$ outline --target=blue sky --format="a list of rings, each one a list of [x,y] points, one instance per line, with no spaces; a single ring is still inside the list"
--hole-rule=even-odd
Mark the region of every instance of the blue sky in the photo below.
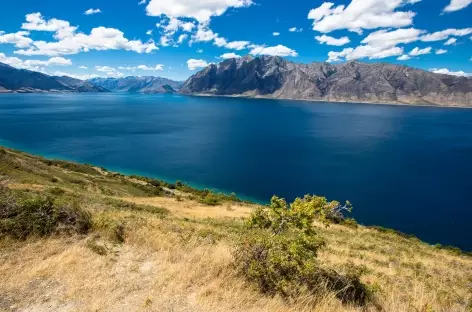
[[[183,80],[207,64],[220,61],[226,57],[234,57],[248,55],[280,55],[293,61],[306,63],[317,61],[341,62],[356,59],[367,62],[388,62],[461,75],[472,73],[472,0],[332,0],[328,2],[316,0],[295,0],[291,1],[273,0],[93,0],[71,1],[47,0],[4,0],[0,10],[0,61],[16,67],[40,71],[50,74],[65,74],[79,78],[102,77],[119,77],[133,75],[151,75]]]

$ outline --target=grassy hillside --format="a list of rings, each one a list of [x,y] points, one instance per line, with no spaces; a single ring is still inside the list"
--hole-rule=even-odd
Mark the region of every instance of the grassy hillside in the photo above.
[[[320,220],[295,228],[293,237],[301,237],[304,244],[311,235],[324,244],[316,245],[314,263],[317,272],[328,272],[329,279],[320,279],[320,284],[290,294],[261,288],[261,283],[240,270],[240,263],[235,263],[235,255],[253,238],[267,237],[270,244],[275,234],[267,235],[264,229],[248,229],[248,220],[259,220],[261,208],[239,200],[233,195],[228,196],[191,188],[181,183],[170,184],[150,179],[125,176],[87,165],[49,160],[0,147],[0,304],[0,311],[279,311],[472,311],[472,257],[457,250],[428,245],[415,238],[381,228],[367,228],[349,220],[327,226]],[[353,281],[350,287],[358,281],[368,299],[358,302],[339,296],[346,290],[328,282],[337,277],[341,281]],[[274,275],[282,289],[293,290],[295,286],[287,275],[284,280]],[[278,268],[267,268],[278,274],[291,266],[284,262]],[[306,275],[306,267],[297,264],[297,272]],[[299,245],[291,245],[297,253]]]

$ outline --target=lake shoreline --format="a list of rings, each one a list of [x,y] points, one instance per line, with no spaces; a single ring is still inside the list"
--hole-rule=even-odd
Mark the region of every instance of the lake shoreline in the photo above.
[[[202,97],[229,98],[234,98],[253,99],[257,100],[259,99],[270,100],[293,101],[297,101],[311,103],[326,103],[349,104],[360,104],[373,105],[396,106],[418,107],[441,108],[453,108],[468,109],[472,109],[472,104],[471,106],[459,105],[440,105],[429,103],[423,103],[413,104],[401,102],[394,102],[370,101],[354,100],[350,101],[340,100],[325,100],[309,99],[287,98],[278,98],[269,96],[239,95],[240,94],[232,95],[219,95],[204,93],[184,94],[186,93],[176,93],[178,94],[188,96]]]

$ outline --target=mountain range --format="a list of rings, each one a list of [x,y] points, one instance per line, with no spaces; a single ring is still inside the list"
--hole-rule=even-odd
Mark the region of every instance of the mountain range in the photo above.
[[[96,86],[86,81],[84,81],[65,76],[51,76],[41,73],[23,69],[17,69],[6,64],[0,63],[0,93],[11,92],[25,93],[38,92],[107,92],[109,91],[99,86]]]
[[[355,61],[339,64],[333,64],[322,62],[316,62],[308,64],[293,63],[280,57],[267,56],[255,57],[247,57],[228,59],[218,64],[211,64],[188,79],[180,91],[185,94],[236,96],[322,101],[410,104],[412,105],[431,104],[445,106],[459,106],[472,107],[472,79],[468,78],[434,73],[410,67],[383,63],[363,63]]]
[[[434,73],[406,66],[383,63],[362,63],[357,61],[335,64],[320,62],[305,64],[291,62],[280,57],[268,56],[255,57],[248,56],[240,58],[227,59],[217,64],[211,64],[192,76],[183,83],[164,78],[151,76],[141,77],[132,76],[123,78],[96,78],[85,81],[65,76],[58,77],[23,69],[18,69],[0,62],[0,93],[11,92],[128,92],[151,93],[179,93],[191,95],[237,96],[318,101],[380,103],[472,107],[472,79],[468,78]]]
[[[147,76],[142,77],[134,76],[123,78],[94,78],[87,81],[93,84],[102,87],[113,92],[128,92],[151,93],[175,93],[181,88],[182,84],[181,82],[177,82],[169,79],[159,77]]]

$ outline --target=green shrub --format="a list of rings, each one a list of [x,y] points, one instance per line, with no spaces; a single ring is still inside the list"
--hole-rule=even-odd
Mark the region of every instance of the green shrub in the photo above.
[[[333,271],[322,269],[316,259],[318,251],[325,243],[316,233],[312,223],[319,218],[328,225],[332,211],[340,206],[338,202],[327,202],[325,198],[308,195],[302,199],[298,198],[289,206],[284,199],[273,196],[270,206],[256,209],[246,223],[246,228],[244,233],[241,237],[233,254],[234,258],[234,263],[239,273],[258,286],[261,291],[272,295],[279,294],[285,297],[293,297],[307,293],[311,294],[325,290],[331,290],[335,292],[337,297],[345,302],[353,302],[359,304],[365,303],[367,296],[367,290],[359,281],[358,276],[342,276]]]
[[[10,236],[19,239],[24,239],[30,236],[44,236],[59,232],[86,234],[92,226],[90,214],[83,210],[77,206],[60,206],[55,204],[53,198],[49,196],[33,195],[21,200],[17,201],[11,192],[4,187],[0,187],[0,236]]]
[[[200,198],[199,202],[206,205],[212,206],[216,206],[221,204],[221,199],[215,194],[211,192],[208,192],[206,195]]]
[[[100,175],[100,172],[96,170],[93,166],[85,164],[81,164],[70,162],[59,160],[40,159],[43,163],[49,166],[56,166],[71,171],[76,172],[93,175]]]
[[[52,188],[48,190],[52,195],[59,196],[63,195],[65,193],[65,189],[64,191],[63,189],[58,187],[53,187],[55,188]]]

